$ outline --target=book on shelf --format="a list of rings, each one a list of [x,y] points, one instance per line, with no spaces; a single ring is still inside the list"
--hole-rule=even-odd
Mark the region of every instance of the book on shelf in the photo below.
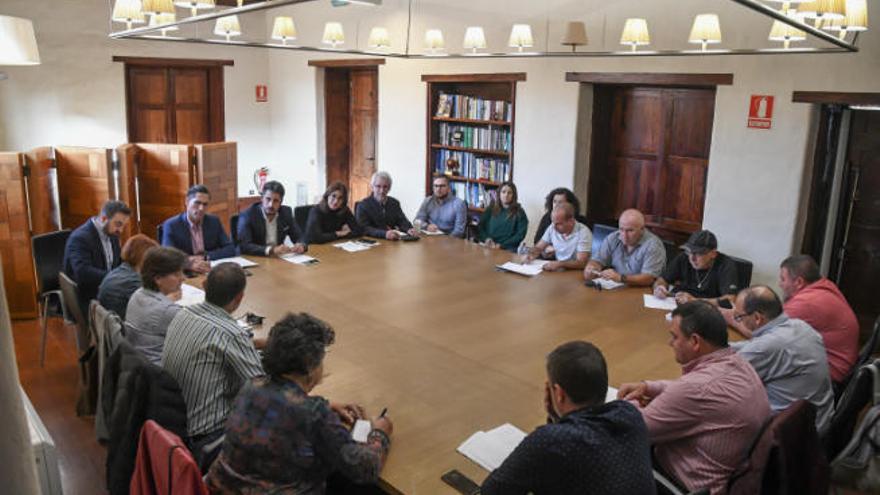
[[[450,184],[453,194],[467,202],[468,206],[472,208],[486,208],[495,196],[495,192],[494,188],[488,187],[482,184],[477,183],[457,182],[451,182]]]
[[[508,181],[510,174],[510,166],[508,160],[502,158],[482,157],[469,152],[441,149],[437,149],[434,154],[434,172],[443,175],[450,174],[473,180],[480,179],[498,183]],[[449,164],[450,160],[458,165],[457,170],[450,170]]]
[[[451,146],[484,150],[510,152],[510,130],[506,129],[477,127],[466,125],[448,124],[444,122],[439,124],[438,129],[439,144]]]
[[[508,102],[501,100],[489,100],[477,97],[458,94],[441,93],[438,96],[437,107],[435,115],[441,117],[477,120],[510,122],[512,114],[512,105]]]

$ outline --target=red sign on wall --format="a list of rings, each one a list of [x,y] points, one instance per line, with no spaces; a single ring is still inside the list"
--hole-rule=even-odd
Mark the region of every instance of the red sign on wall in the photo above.
[[[255,89],[256,97],[256,102],[268,102],[268,91],[266,85],[256,85]]]
[[[768,95],[752,95],[750,103],[748,123],[748,128],[767,129],[771,128],[773,110],[774,96]]]

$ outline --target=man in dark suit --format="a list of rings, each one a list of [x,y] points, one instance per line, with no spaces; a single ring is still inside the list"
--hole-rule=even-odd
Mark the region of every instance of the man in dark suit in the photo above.
[[[390,240],[399,240],[401,233],[416,237],[418,233],[403,212],[398,201],[388,195],[392,184],[392,180],[389,174],[383,171],[375,172],[371,179],[372,194],[358,203],[356,210],[356,221],[364,227],[365,233],[370,236]]]
[[[63,264],[64,273],[71,277],[77,284],[80,298],[79,303],[84,315],[88,314],[87,310],[90,300],[96,297],[99,285],[106,274],[121,263],[121,252],[119,236],[129,220],[132,211],[123,202],[111,200],[104,204],[99,215],[91,218],[72,232],[66,243]]]
[[[283,185],[276,181],[270,181],[265,184],[261,193],[261,201],[253,205],[240,214],[238,225],[239,248],[242,254],[265,256],[281,256],[285,254],[306,252],[307,248],[304,242],[304,235],[295,222],[291,208],[281,204],[283,200],[285,192]],[[291,246],[284,243],[289,237]]]
[[[206,186],[198,184],[193,186],[187,191],[186,200],[186,211],[168,219],[163,224],[163,230],[161,242],[162,246],[171,246],[181,250],[189,256],[187,268],[197,273],[207,273],[210,269],[210,263],[206,260],[214,260],[236,256],[238,251],[227,235],[219,218],[205,212],[210,202],[210,194]]]

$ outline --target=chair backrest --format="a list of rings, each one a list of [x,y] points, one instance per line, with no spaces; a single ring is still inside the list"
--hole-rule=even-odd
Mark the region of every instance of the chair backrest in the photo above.
[[[618,228],[611,226],[597,223],[593,225],[592,232],[593,237],[592,242],[592,251],[591,256],[596,256],[604,240],[610,233],[614,232]]]
[[[673,242],[668,240],[662,240],[664,246],[666,257],[666,262],[667,264],[681,253],[682,249],[677,245]]]
[[[753,263],[747,260],[733,256],[727,254],[727,257],[733,261],[735,265],[738,277],[738,281],[740,289],[749,287],[752,279]]]
[[[854,378],[850,380],[837,402],[831,419],[821,435],[827,459],[834,459],[847,444],[852,436],[861,413],[868,405],[872,403],[875,383],[880,372],[880,359],[872,363],[856,368]]]
[[[303,233],[305,233],[308,217],[311,209],[318,205],[313,204],[311,205],[306,205],[298,206],[294,208],[294,217],[297,225]]]
[[[874,324],[872,333],[869,338],[865,343],[860,351],[857,362],[854,368],[854,370],[869,363],[871,360],[880,342],[880,317],[879,315]]]
[[[32,250],[35,268],[37,273],[37,281],[39,294],[59,289],[58,273],[63,269],[63,257],[67,240],[72,232],[68,229],[32,236]]]
[[[238,243],[238,234],[237,230],[238,226],[239,214],[237,213],[230,217],[230,233],[232,241],[236,246]]]
[[[87,350],[90,344],[89,339],[89,327],[85,316],[79,303],[79,298],[78,285],[68,275],[63,272],[58,272],[58,276],[60,287],[62,294],[62,302],[65,306],[67,315],[72,315],[74,319],[73,322],[77,328],[76,341],[78,350],[80,355]]]
[[[157,227],[157,237],[156,241],[161,245],[163,237],[163,224],[160,223]]]
[[[167,430],[152,419],[145,421],[141,430],[136,462],[137,468],[129,485],[129,494],[134,495],[172,494],[178,491],[194,494],[209,494],[208,489],[202,478],[193,456],[179,436]],[[181,482],[183,486],[174,485]]]

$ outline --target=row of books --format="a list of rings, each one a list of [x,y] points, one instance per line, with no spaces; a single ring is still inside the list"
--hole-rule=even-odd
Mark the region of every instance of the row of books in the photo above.
[[[441,149],[435,151],[434,171],[438,174],[460,176],[471,179],[482,179],[497,182],[508,181],[510,176],[510,164],[506,159],[479,157],[473,153]]]
[[[509,102],[498,100],[487,100],[482,98],[457,94],[439,93],[438,98],[436,116],[478,120],[511,121],[512,106]]]
[[[441,123],[438,130],[439,134],[439,144],[445,145],[493,151],[503,151],[508,152],[510,149],[510,140],[511,134],[509,129],[489,128]]]
[[[495,194],[495,188],[486,187],[482,184],[457,182],[450,183],[453,194],[467,202],[470,207],[486,208],[490,203]]]

